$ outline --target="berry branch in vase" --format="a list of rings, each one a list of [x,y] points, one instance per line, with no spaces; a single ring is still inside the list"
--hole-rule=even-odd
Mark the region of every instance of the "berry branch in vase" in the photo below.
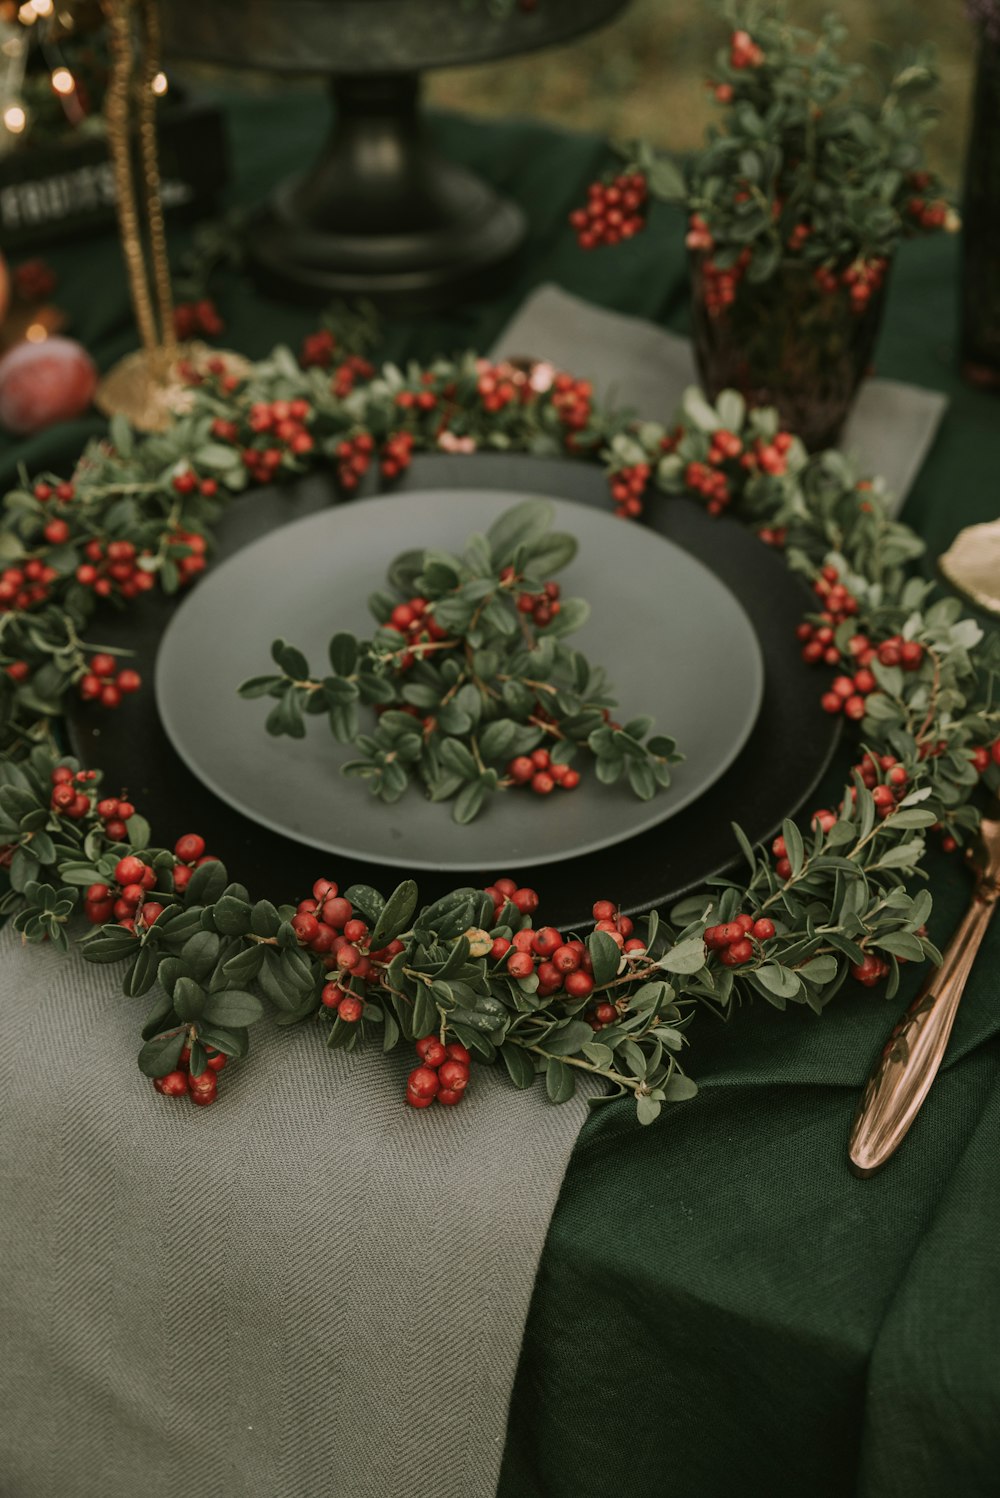
[[[380,627],[370,642],[343,631],[329,644],[330,675],[314,680],[302,652],[280,639],[272,652],[283,674],[255,676],[240,687],[241,696],[277,699],[265,723],[269,734],[303,737],[308,716],[324,714],[337,741],[355,744],[361,755],[343,766],[343,773],[364,779],[375,796],[388,803],[398,801],[415,779],[432,801],[452,801],[455,822],[470,823],[499,792],[526,787],[539,796],[578,787],[581,773],[572,764],[582,750],[589,751],[600,784],[625,780],[636,797],[647,801],[670,784],[670,766],[681,759],[671,738],[647,735],[652,725],[648,716],[618,722],[612,715],[617,707],[605,672],[562,641],[589,616],[585,600],[561,597],[560,585],[547,575],[569,564],[577,550],[574,538],[551,531],[554,509],[545,501],[527,501],[500,515],[485,535],[472,536],[460,556],[438,551],[412,551],[397,558],[388,571],[393,593],[373,593],[369,605]],[[372,732],[361,732],[360,708],[367,706],[377,715]]]
[[[569,217],[582,249],[618,244],[646,227],[648,198],[682,205],[686,212],[695,354],[702,382],[710,396],[736,387],[756,405],[773,404],[811,450],[834,442],[860,380],[872,361],[888,274],[898,245],[914,235],[958,229],[959,221],[925,158],[923,137],[936,119],[931,97],[938,80],[931,51],[910,49],[886,67],[867,69],[841,57],[849,28],[829,15],[817,35],[790,24],[782,7],[742,0],[722,11],[730,33],[707,82],[722,111],[722,123],[681,167],[643,142],[621,148],[626,165],[610,169]]]

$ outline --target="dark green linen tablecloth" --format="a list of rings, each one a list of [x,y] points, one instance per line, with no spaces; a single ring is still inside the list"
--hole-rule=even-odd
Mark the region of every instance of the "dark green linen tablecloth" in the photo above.
[[[644,1131],[618,1103],[594,1115],[581,1133],[551,1226],[529,1318],[512,1406],[500,1493],[503,1498],[604,1498],[620,1490],[673,1497],[808,1494],[813,1498],[968,1498],[1000,1493],[1000,1164],[1000,985],[1000,924],[989,935],[963,1002],[947,1063],[903,1151],[879,1177],[860,1183],[846,1169],[846,1137],[860,1086],[897,1012],[876,993],[845,991],[823,1017],[756,1006],[723,1025],[704,1015],[693,1030],[690,1065],[703,1091]],[[397,359],[490,344],[529,289],[549,279],[602,305],[685,329],[686,290],[680,221],[658,206],[649,232],[612,254],[582,255],[565,227],[565,215],[606,158],[601,143],[522,122],[486,126],[448,118],[437,125],[449,148],[522,203],[533,227],[516,276],[491,301],[421,322],[388,326],[381,355]],[[904,511],[936,555],[960,527],[1000,513],[1000,404],[957,380],[953,332],[957,245],[941,237],[904,248],[894,272],[877,372],[946,391],[952,406]],[[136,344],[121,262],[111,235],[51,252],[74,331],[106,366]],[[315,146],[324,106],[316,94],[235,103],[231,111],[236,202],[248,202]],[[255,357],[314,326],[313,314],[261,298],[232,278],[217,293],[231,345]],[[87,419],[0,449],[1,478],[9,483],[16,468],[68,467],[99,421]],[[946,941],[968,897],[967,877],[953,862],[935,861],[933,938]],[[922,977],[914,970],[903,987],[908,998]]]

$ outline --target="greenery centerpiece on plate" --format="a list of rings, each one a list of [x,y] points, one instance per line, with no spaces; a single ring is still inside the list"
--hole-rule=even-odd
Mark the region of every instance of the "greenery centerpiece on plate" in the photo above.
[[[645,223],[646,194],[687,207],[695,352],[705,390],[713,399],[725,388],[739,389],[753,405],[772,405],[812,451],[835,441],[874,351],[890,263],[902,238],[959,226],[926,162],[922,139],[935,120],[930,97],[938,81],[930,52],[916,49],[873,70],[842,60],[848,28],[831,14],[817,35],[788,23],[781,8],[740,3],[725,9],[731,32],[708,81],[725,117],[682,170],[647,147],[628,148],[628,170],[591,187],[588,205],[570,215],[584,249],[630,237]]]
[[[373,593],[368,602],[379,627],[371,641],[338,631],[329,643],[330,674],[316,679],[300,649],[280,639],[271,650],[281,673],[256,676],[241,685],[241,696],[277,699],[265,723],[269,734],[304,737],[307,716],[324,714],[337,742],[356,744],[360,756],[344,765],[344,773],[365,779],[374,796],[390,804],[399,800],[413,779],[422,783],[432,801],[451,801],[454,821],[470,823],[499,791],[525,787],[540,795],[577,788],[581,777],[572,764],[584,748],[594,757],[596,778],[605,785],[625,779],[636,796],[645,801],[670,784],[670,765],[681,759],[671,738],[647,737],[653,721],[645,715],[620,724],[613,716],[616,704],[606,672],[565,642],[587,619],[590,607],[582,598],[562,598],[560,585],[551,578],[577,555],[576,539],[552,530],[553,506],[533,499],[503,512],[484,535],[470,536],[461,555],[434,550],[411,550],[397,557],[387,572],[392,592]],[[362,732],[360,708],[367,705],[378,715],[371,732]]]

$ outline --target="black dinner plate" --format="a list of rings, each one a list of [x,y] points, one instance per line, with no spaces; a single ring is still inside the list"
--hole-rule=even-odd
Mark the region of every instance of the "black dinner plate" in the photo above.
[[[767,838],[809,797],[831,758],[840,722],[821,711],[816,674],[801,661],[794,628],[813,599],[805,584],[786,569],[783,559],[734,519],[713,519],[691,500],[653,495],[644,522],[705,563],[741,602],[755,629],[765,660],[765,697],[753,732],[735,762],[705,795],[669,822],[607,849],[541,870],[483,868],[479,878],[421,871],[418,879],[423,899],[434,899],[460,882],[485,884],[504,873],[539,890],[546,919],[567,928],[585,922],[594,899],[611,897],[632,913],[672,900],[739,860],[730,824],[737,820],[753,842]],[[301,898],[317,876],[370,884],[387,892],[399,881],[400,870],[358,860],[330,857],[254,823],[217,798],[191,773],[173,750],[161,725],[151,685],[159,639],[175,603],[156,594],[120,613],[105,612],[87,631],[93,642],[132,649],[145,687],[112,714],[78,701],[68,710],[72,748],[86,766],[102,770],[107,794],[126,793],[152,824],[155,843],[169,845],[182,833],[198,831],[251,895],[281,901]],[[567,460],[515,455],[419,456],[395,491],[438,489],[499,489],[568,499],[605,508],[609,503],[606,479],[597,468]],[[216,557],[226,557],[272,529],[340,501],[331,475],[316,472],[286,486],[257,490],[235,501],[217,529]],[[352,504],[377,491],[372,483]]]

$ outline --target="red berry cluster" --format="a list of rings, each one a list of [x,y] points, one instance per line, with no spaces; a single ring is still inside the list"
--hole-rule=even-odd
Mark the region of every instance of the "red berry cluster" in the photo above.
[[[538,628],[545,628],[561,611],[561,585],[553,579],[545,582],[542,591],[538,593],[523,591],[517,594],[516,607],[520,613],[530,618]],[[508,585],[516,584],[517,578],[513,567],[507,566],[500,573],[500,582]]]
[[[833,715],[842,713],[851,721],[860,721],[865,715],[865,697],[877,689],[876,678],[867,667],[861,667],[851,676],[842,674],[835,677],[829,690],[823,693],[820,700],[823,710]]]
[[[23,262],[12,270],[11,277],[16,298],[20,303],[33,304],[46,301],[54,292],[57,284],[56,272],[39,257]]]
[[[502,963],[510,977],[521,980],[537,974],[539,998],[560,994],[567,1002],[578,1002],[589,998],[594,989],[592,960],[584,942],[578,939],[566,940],[559,931],[549,925],[536,930],[529,926],[515,932],[512,940],[498,936],[494,940],[490,955],[496,963]],[[595,929],[607,932],[626,954],[644,951],[643,942],[631,938],[634,924],[609,901],[597,901],[594,906]],[[537,908],[537,895],[532,890],[517,890],[510,879],[498,879],[486,891],[493,901],[496,921],[508,899],[523,913],[530,914]],[[595,1028],[609,1019],[593,1021]]]
[[[592,412],[593,388],[592,383],[565,373],[559,373],[554,376],[551,388],[551,403],[562,426],[568,430],[567,446],[573,446],[573,437],[588,426]]]
[[[304,368],[314,367],[328,368],[333,364],[337,346],[337,339],[329,329],[320,329],[304,337],[299,354],[299,363]]]
[[[568,791],[578,787],[581,778],[578,771],[565,764],[553,763],[547,750],[538,747],[528,755],[515,756],[506,765],[506,774],[513,786],[528,786],[537,795],[548,795],[557,787]]]
[[[236,446],[239,439],[239,427],[235,421],[216,417],[211,424],[210,431],[213,438],[218,442]]]
[[[822,568],[819,575],[812,584],[813,590],[822,605],[820,617],[824,624],[834,626],[857,614],[859,607],[858,600],[841,580],[837,568],[829,564]],[[814,662],[820,658],[814,653],[808,656],[803,650],[803,659]],[[866,660],[861,664],[869,664]]]
[[[195,869],[205,863],[218,861],[215,855],[207,855],[205,839],[199,834],[193,833],[183,835],[176,841],[173,852],[177,861],[172,871],[175,890],[180,893],[186,889]]]
[[[812,234],[811,226],[803,222],[798,222],[791,229],[787,242],[787,247],[790,252],[795,253],[802,249]]]
[[[871,791],[878,812],[882,819],[890,815],[896,803],[906,795],[909,782],[909,776],[904,766],[900,764],[896,757],[888,754],[875,757],[866,751],[859,764],[855,767],[866,788]],[[852,786],[850,794],[852,800],[856,799],[856,789]]]
[[[709,927],[704,931],[704,942],[709,951],[718,951],[722,964],[731,967],[739,966],[751,961],[757,956],[760,947],[775,936],[776,930],[774,923],[767,917],[755,917],[742,912],[733,921]]]
[[[793,436],[788,431],[779,431],[770,441],[760,438],[755,439],[751,449],[743,454],[740,460],[741,466],[751,471],[756,470],[771,476],[783,476],[787,471],[787,455],[793,443]]]
[[[833,294],[840,288],[847,288],[852,310],[859,315],[864,311],[871,297],[882,286],[888,261],[883,257],[876,257],[869,261],[856,260],[839,272],[829,265],[822,265],[816,268],[813,274],[817,285],[824,294]]]
[[[685,244],[689,250],[709,252],[715,248],[715,242],[707,222],[703,215],[696,213],[689,215]]]
[[[504,905],[509,901],[521,915],[533,916],[539,905],[538,893],[529,887],[519,887],[509,878],[501,877],[494,880],[491,885],[485,888],[485,893],[489,895],[494,907],[494,925],[498,921]]]
[[[864,311],[873,294],[880,289],[883,282],[888,261],[882,257],[877,257],[867,262],[857,261],[846,267],[842,274],[841,281],[848,289],[852,309],[857,315]]]
[[[850,719],[859,721],[865,714],[865,697],[875,691],[878,685],[870,666],[876,658],[883,666],[897,666],[908,671],[918,670],[924,661],[925,649],[921,642],[904,640],[900,635],[894,635],[874,647],[866,635],[858,633],[849,640],[848,648],[856,663],[853,675],[842,674],[836,678],[820,700],[824,710],[832,714],[843,712]],[[805,641],[802,654],[807,662],[837,664],[840,658],[833,641],[833,631],[830,625],[815,627],[801,624],[798,628],[799,638]],[[848,602],[856,607],[856,601],[848,594]]]
[[[184,1046],[179,1057],[178,1068],[162,1077],[154,1079],[154,1089],[162,1095],[173,1097],[187,1095],[196,1106],[208,1106],[217,1099],[217,1075],[226,1066],[226,1056],[206,1046],[206,1070],[196,1077],[190,1071],[190,1046]]]
[[[240,453],[245,467],[255,481],[265,483],[271,481],[287,456],[303,456],[313,450],[314,440],[307,428],[307,422],[313,411],[308,401],[299,398],[292,400],[279,400],[271,402],[255,402],[250,409],[248,420],[252,433],[268,445],[248,446]]]
[[[0,612],[22,611],[46,602],[50,596],[51,584],[59,577],[56,569],[44,563],[39,558],[33,558],[20,565],[7,567],[0,574]]]
[[[150,892],[156,888],[157,878],[155,870],[135,854],[129,854],[119,860],[115,867],[113,885],[102,882],[91,884],[85,892],[84,913],[92,924],[101,925],[113,920],[133,933],[137,924],[148,927],[156,921],[165,908],[162,903],[148,898]]]
[[[114,540],[103,544],[95,538],[83,547],[86,560],[77,567],[75,577],[80,584],[91,589],[97,596],[106,598],[116,594],[123,599],[130,599],[155,587],[155,575],[139,564],[152,558],[149,551],[138,554],[132,541]]]
[[[925,654],[925,648],[919,641],[905,640],[898,633],[889,637],[878,645],[875,652],[881,664],[888,667],[898,666],[905,671],[915,671],[921,668]]]
[[[320,999],[326,1008],[336,1010],[340,1018],[353,1024],[362,1018],[364,985],[378,978],[378,967],[387,963],[403,949],[403,944],[396,940],[377,950],[370,950],[369,929],[365,921],[355,915],[352,903],[340,894],[336,882],[320,878],[313,884],[312,897],[300,902],[291,923],[300,943],[322,958],[324,967],[337,975],[324,985]]]
[[[587,207],[575,209],[569,216],[569,222],[576,232],[579,246],[586,251],[602,245],[613,245],[633,237],[645,227],[648,202],[648,182],[641,170],[618,174],[611,181],[597,181],[589,185]]]
[[[418,412],[427,413],[436,409],[438,402],[438,397],[432,390],[425,388],[415,390],[405,389],[400,391],[395,395],[394,402],[399,409],[405,411],[413,410]],[[428,377],[433,380],[433,376],[426,372],[420,377],[426,386]],[[479,361],[477,367],[484,365],[486,361]]]
[[[419,595],[393,607],[387,627],[404,637],[406,647],[397,663],[398,669],[402,671],[409,670],[422,652],[420,648],[432,642],[439,642],[447,638],[447,633],[428,611],[427,601]]]
[[[63,545],[71,539],[71,527],[65,519],[59,518],[54,518],[47,521],[43,528],[43,536],[46,542],[54,546]]]
[[[189,582],[206,569],[207,563],[207,542],[202,534],[178,529],[169,534],[167,541],[170,548],[171,559],[177,570],[179,579],[182,584]],[[204,493],[204,484],[211,481],[204,481],[202,487]]]
[[[914,196],[909,199],[906,205],[906,210],[921,228],[931,230],[943,227],[946,221],[948,212],[948,205],[944,200],[936,199],[928,200],[920,196]]]
[[[752,39],[749,33],[745,30],[740,29],[733,32],[730,41],[730,55],[729,60],[732,67],[738,69],[755,68],[761,66],[764,61],[764,54],[762,50]]]
[[[684,472],[684,481],[687,488],[695,494],[705,499],[708,512],[713,515],[720,515],[731,501],[732,493],[726,473],[698,460],[692,460],[686,466]]]
[[[766,544],[772,546],[781,551],[786,544],[788,531],[787,527],[759,527],[756,533],[759,539]]]
[[[119,707],[123,696],[138,691],[142,684],[141,676],[132,667],[119,670],[115,658],[110,654],[99,652],[90,657],[89,668],[80,678],[78,688],[81,700],[98,702],[101,706],[111,709]]]
[[[444,1043],[434,1036],[427,1036],[416,1042],[416,1052],[421,1064],[412,1070],[407,1079],[406,1100],[409,1106],[420,1109],[428,1107],[435,1100],[445,1106],[454,1106],[462,1100],[469,1081],[471,1056],[466,1047],[456,1042]]]
[[[117,861],[111,884],[100,882],[90,885],[85,892],[84,913],[91,924],[100,925],[113,920],[133,933],[137,924],[146,927],[153,925],[165,908],[160,901],[149,898],[157,883],[157,872],[136,854],[128,854]],[[174,852],[177,861],[173,870],[174,890],[179,893],[186,888],[195,867],[215,859],[205,853],[205,841],[199,834],[186,834],[176,841]],[[98,802],[97,810],[103,821],[106,834],[116,842],[124,832],[124,820],[135,812],[130,803],[110,800]]]
[[[214,498],[218,492],[218,482],[213,478],[200,478],[192,469],[186,469],[174,475],[171,481],[171,486],[178,495],[185,497],[198,493],[207,498]]]
[[[642,462],[623,467],[611,473],[609,480],[616,515],[622,518],[636,518],[643,512],[643,498],[650,481],[651,469],[647,463]]]
[[[330,388],[336,398],[343,400],[351,393],[358,381],[367,381],[375,376],[375,366],[361,356],[352,354],[347,356],[334,370]]]
[[[344,490],[353,491],[367,472],[371,464],[375,446],[374,440],[368,432],[361,432],[357,436],[340,441],[337,445],[335,451],[337,481]]]
[[[63,765],[51,771],[51,782],[53,787],[50,800],[50,808],[56,815],[65,816],[78,821],[90,813],[92,806],[92,797],[84,787],[89,787],[96,777],[94,771],[81,771],[75,772]]]
[[[124,799],[107,797],[97,802],[95,810],[102,823],[105,835],[112,842],[124,842],[128,835],[127,822],[135,813],[135,805]]]
[[[383,477],[387,479],[395,478],[409,467],[412,461],[412,455],[415,438],[412,433],[405,431],[399,431],[389,436],[380,450],[380,466]]]
[[[860,964],[852,965],[850,969],[851,976],[866,987],[873,987],[884,977],[888,974],[890,967],[887,961],[868,952]]]
[[[41,503],[46,503],[55,498],[58,502],[63,504],[71,502],[75,497],[75,486],[70,482],[63,481],[53,485],[43,481],[40,481],[33,486],[34,497]]]
[[[179,359],[175,367],[177,375],[182,383],[195,388],[215,382],[222,393],[230,395],[238,389],[242,377],[229,371],[226,361],[222,356],[213,356],[199,366],[187,359]]]
[[[372,379],[376,372],[373,364],[359,355],[351,355],[347,356],[335,369],[331,383],[331,390],[336,398],[343,400],[352,392],[358,382]]]
[[[211,337],[217,336],[224,331],[224,324],[213,301],[206,298],[196,301],[183,302],[175,305],[173,314],[174,334],[179,339],[185,341],[200,335]]]
[[[779,431],[770,441],[758,437],[746,449],[739,435],[721,428],[712,434],[709,450],[705,461],[693,460],[685,466],[684,483],[691,492],[704,498],[709,513],[715,515],[722,513],[733,499],[735,485],[740,479],[740,470],[763,473],[773,477],[780,477],[787,472],[788,454],[795,440],[788,431]],[[777,546],[783,545],[787,532],[786,528],[767,528],[757,531],[762,540]]]
[[[701,268],[702,284],[701,291],[705,309],[710,317],[720,317],[735,300],[737,288],[742,280],[751,257],[750,250],[745,246],[733,266],[722,268],[709,258],[702,261]]]
[[[984,774],[992,765],[1000,766],[1000,736],[990,746],[977,746],[972,752],[972,760],[974,767],[980,774]]]
[[[788,857],[785,839],[782,835],[777,835],[771,845],[771,850],[775,858],[775,871],[778,877],[783,880],[790,879],[792,872],[791,863]]]
[[[514,370],[507,364],[493,365],[485,360],[478,360],[477,365],[477,377],[476,390],[484,410],[494,415],[515,402],[527,403],[534,396],[530,384],[524,380],[518,381],[513,378]]]

